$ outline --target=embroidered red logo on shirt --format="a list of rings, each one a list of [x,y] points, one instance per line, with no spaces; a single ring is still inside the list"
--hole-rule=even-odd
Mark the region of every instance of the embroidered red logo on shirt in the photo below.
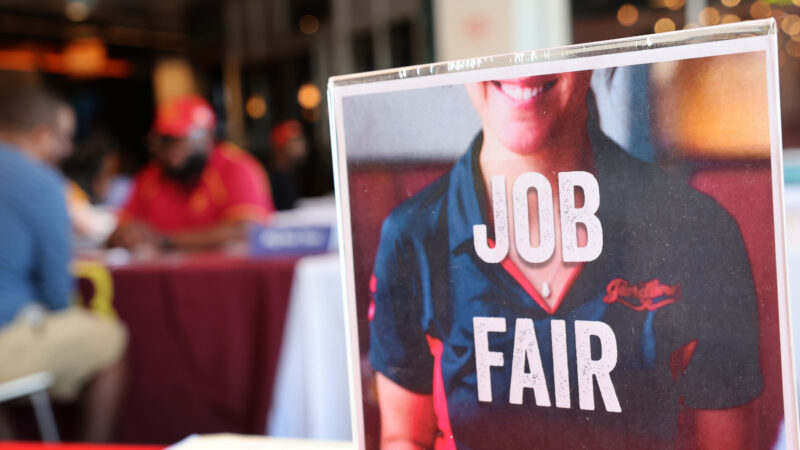
[[[369,286],[370,292],[370,303],[368,309],[368,321],[372,323],[375,313],[375,294],[377,290],[377,279],[373,273],[370,278]]]
[[[681,297],[681,293],[680,282],[672,286],[661,283],[658,279],[654,279],[631,286],[628,281],[621,278],[616,278],[607,285],[607,293],[603,299],[606,304],[619,303],[635,311],[653,311],[657,309],[679,301]]]

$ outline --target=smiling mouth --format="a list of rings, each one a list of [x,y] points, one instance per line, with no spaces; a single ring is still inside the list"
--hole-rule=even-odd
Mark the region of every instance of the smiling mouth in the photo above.
[[[492,81],[504,94],[515,101],[524,102],[528,101],[548,91],[557,83],[557,79],[555,79],[534,87],[511,83],[504,83],[500,81]]]

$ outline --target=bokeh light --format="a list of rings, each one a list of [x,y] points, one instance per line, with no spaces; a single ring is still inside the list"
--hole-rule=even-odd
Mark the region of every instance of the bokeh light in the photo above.
[[[654,28],[654,33],[659,33],[673,31],[677,28],[674,21],[668,18],[661,18],[655,23]]]
[[[781,23],[781,29],[787,34],[791,36],[797,35],[800,31],[800,16],[795,14],[791,14],[784,17]]]
[[[677,10],[681,9],[684,5],[685,4],[685,0],[664,0],[664,4],[668,9],[673,10]]]
[[[717,9],[713,7],[707,7],[703,8],[699,14],[699,23],[703,26],[709,26],[718,24],[720,20],[720,15]]]
[[[249,117],[253,119],[258,119],[262,117],[266,114],[267,109],[267,105],[265,99],[260,95],[255,94],[250,97],[246,102],[245,109]]]
[[[729,8],[732,8],[737,6],[740,2],[740,0],[721,0],[721,3],[725,6]]]
[[[740,17],[734,14],[725,14],[722,18],[720,23],[725,24],[729,23],[733,23],[741,21]]]
[[[638,10],[634,5],[630,4],[623,4],[618,10],[617,14],[617,18],[618,22],[624,26],[630,26],[636,23],[638,19],[639,14]]]
[[[81,77],[88,77],[95,76],[102,71],[107,61],[107,50],[105,45],[100,39],[94,38],[86,38],[72,41],[65,48],[63,54],[65,67],[67,72],[74,76]]]
[[[298,91],[297,98],[299,104],[306,109],[312,109],[317,107],[321,101],[321,93],[318,87],[312,83],[304,83]]]
[[[770,17],[771,13],[771,9],[769,5],[761,1],[755,1],[750,7],[750,14],[753,19],[764,19]]]
[[[85,20],[88,18],[90,11],[88,5],[84,1],[80,0],[73,0],[66,3],[64,11],[65,14],[68,19],[74,22],[80,22]]]
[[[298,26],[301,32],[305,34],[309,35],[313,34],[317,32],[319,28],[319,23],[318,19],[314,16],[310,15],[305,15],[300,18]]]

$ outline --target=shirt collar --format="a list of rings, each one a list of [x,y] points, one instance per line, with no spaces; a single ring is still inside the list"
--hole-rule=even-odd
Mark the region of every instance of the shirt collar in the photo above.
[[[486,217],[486,198],[484,185],[478,159],[484,136],[480,132],[473,141],[469,149],[456,163],[451,171],[448,192],[447,212],[449,231],[449,248],[452,253],[467,241],[471,242],[473,238],[473,225],[488,224]],[[490,229],[489,234],[493,234]]]

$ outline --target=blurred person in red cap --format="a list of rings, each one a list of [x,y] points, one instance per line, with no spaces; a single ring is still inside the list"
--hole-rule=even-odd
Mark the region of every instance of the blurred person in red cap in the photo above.
[[[308,144],[301,125],[297,120],[286,120],[276,125],[271,131],[270,140],[272,147],[272,153],[269,168],[270,179],[275,205],[278,210],[284,210],[293,208],[298,196],[296,173],[297,167],[305,161],[308,151]]]
[[[188,249],[216,247],[232,241],[245,240],[249,223],[264,221],[274,209],[265,172],[253,157],[229,143],[221,143],[214,140],[215,117],[210,105],[198,95],[173,98],[158,105],[149,143],[154,160],[136,176],[130,199],[119,216],[120,223],[109,239],[109,245],[132,248],[142,245]]]

